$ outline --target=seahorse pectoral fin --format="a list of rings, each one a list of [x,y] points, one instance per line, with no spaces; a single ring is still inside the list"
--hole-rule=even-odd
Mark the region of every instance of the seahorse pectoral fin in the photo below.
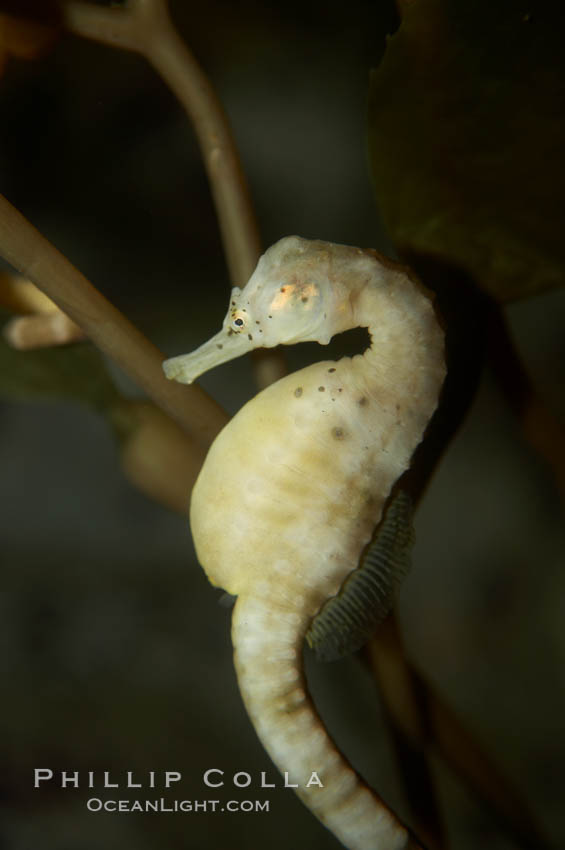
[[[221,364],[238,357],[250,351],[256,347],[248,338],[246,334],[230,332],[230,328],[224,324],[222,330],[194,351],[190,353],[170,358],[164,361],[163,369],[167,378],[182,383],[190,384],[198,377],[209,370]]]
[[[313,621],[306,635],[307,642],[320,660],[336,660],[362,647],[390,611],[399,585],[410,569],[410,555],[414,540],[411,499],[405,491],[399,490],[390,502],[385,514],[361,560],[359,567],[345,581],[338,595],[328,600]]]

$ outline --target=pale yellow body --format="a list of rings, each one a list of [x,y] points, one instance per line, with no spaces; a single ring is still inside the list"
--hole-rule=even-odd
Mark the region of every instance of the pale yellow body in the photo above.
[[[435,408],[444,375],[443,338],[429,300],[404,272],[356,249],[289,238],[278,243],[265,256],[245,290],[236,294],[222,334],[191,356],[209,363],[216,347],[224,361],[231,337],[243,322],[255,335],[262,322],[267,334],[276,309],[295,310],[302,323],[312,292],[324,297],[320,313],[299,338],[327,340],[334,333],[356,325],[368,327],[373,343],[365,355],[318,363],[280,380],[247,403],[214,441],[193,491],[190,518],[197,555],[210,580],[238,597],[231,627],[240,690],[258,734],[275,763],[301,786],[315,770],[325,787],[301,788],[297,793],[350,850],[394,850],[418,846],[381,800],[363,784],[332,743],[309,698],[303,676],[301,654],[304,636],[312,619],[357,566],[396,481],[407,468]],[[186,358],[170,360],[170,376],[182,375]],[[256,309],[261,298],[267,310]]]
[[[327,597],[337,592],[346,574],[358,565],[360,552],[369,539],[380,516],[381,505],[407,462],[376,427],[378,401],[368,393],[362,375],[363,357],[318,363],[279,381],[248,402],[215,440],[192,494],[191,521],[197,553],[211,581],[235,595],[255,591],[274,574],[312,597],[312,615]]]

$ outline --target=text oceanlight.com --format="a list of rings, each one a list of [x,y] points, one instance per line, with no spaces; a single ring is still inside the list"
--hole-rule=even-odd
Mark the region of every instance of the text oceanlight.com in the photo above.
[[[231,800],[224,802],[217,800],[166,800],[162,798],[155,800],[103,800],[99,798],[90,798],[85,805],[90,812],[139,813],[165,812],[190,814],[201,813],[232,812],[269,812],[269,800]]]

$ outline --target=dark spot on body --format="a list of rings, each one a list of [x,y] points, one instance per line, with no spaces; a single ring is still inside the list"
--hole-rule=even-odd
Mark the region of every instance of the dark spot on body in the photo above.
[[[216,347],[221,350],[222,348],[223,350],[223,344],[216,344]]]
[[[268,318],[271,319],[273,318],[272,315],[268,315]]]
[[[331,432],[334,439],[338,440],[342,440],[345,436],[345,432],[343,428],[339,427],[334,427]]]
[[[342,388],[338,388],[338,392],[342,393],[340,392],[342,392]]]
[[[234,335],[233,334],[234,332],[232,328],[229,328],[227,334],[228,332],[228,336]]]
[[[235,301],[232,301],[231,304],[232,307],[236,306],[235,305]]]
[[[365,406],[368,404],[368,400],[367,397],[361,397],[358,401],[359,406]]]
[[[252,334],[249,333],[248,336],[248,338],[251,342],[253,339]]]
[[[307,296],[303,296],[301,299],[302,303],[307,303],[308,299],[308,297]]]
[[[333,373],[337,370],[335,369],[337,368],[333,367],[329,369],[328,368],[328,373]]]
[[[280,290],[281,293],[284,293],[286,291],[286,287],[281,287]]]
[[[323,392],[325,391],[325,387],[323,386],[319,386],[318,389],[319,392]]]
[[[255,320],[255,322],[258,326],[260,324],[260,320]]]
[[[294,392],[295,397],[299,397],[302,396],[303,392],[303,388],[301,387],[297,387]]]

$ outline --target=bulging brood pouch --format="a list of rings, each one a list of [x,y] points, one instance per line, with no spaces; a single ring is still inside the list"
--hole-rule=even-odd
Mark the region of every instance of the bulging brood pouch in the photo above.
[[[299,785],[300,798],[346,847],[358,850],[392,850],[419,846],[381,800],[363,783],[332,742],[308,695],[303,673],[302,648],[305,637],[321,657],[336,657],[361,645],[391,605],[394,589],[406,569],[411,541],[409,499],[394,486],[407,467],[436,407],[444,376],[443,337],[428,293],[401,268],[372,251],[287,236],[264,253],[245,288],[234,288],[222,330],[193,353],[165,361],[166,376],[188,384],[206,370],[255,348],[310,341],[327,344],[333,335],[355,327],[368,327],[372,345],[362,355],[317,363],[277,381],[248,402],[214,440],[193,491],[189,515],[196,551],[210,581],[237,597],[231,629],[240,691],[257,733],[277,767]],[[323,784],[304,787],[314,770]]]

